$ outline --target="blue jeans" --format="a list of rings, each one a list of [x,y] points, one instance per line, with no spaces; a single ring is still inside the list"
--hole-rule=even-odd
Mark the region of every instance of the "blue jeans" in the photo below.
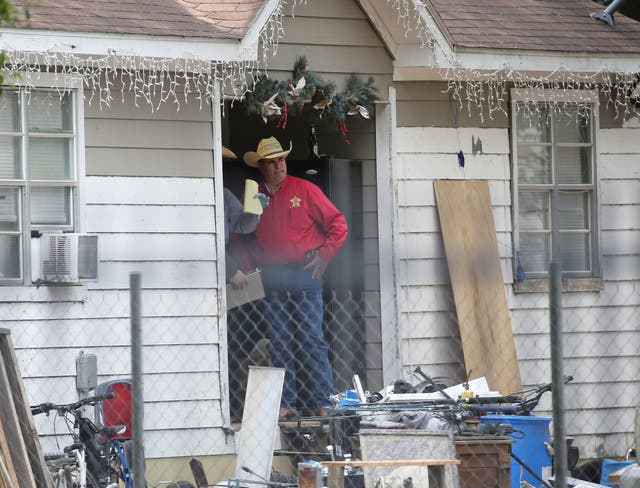
[[[267,266],[263,269],[262,277],[265,290],[264,313],[268,326],[268,337],[272,344],[272,361],[274,366],[284,368],[285,374],[281,405],[294,408],[304,404],[302,392],[306,393],[314,407],[330,406],[329,396],[333,394],[333,378],[328,357],[328,347],[324,339],[322,326],[323,316],[322,279],[311,279],[311,273],[302,269],[303,265],[290,265]]]

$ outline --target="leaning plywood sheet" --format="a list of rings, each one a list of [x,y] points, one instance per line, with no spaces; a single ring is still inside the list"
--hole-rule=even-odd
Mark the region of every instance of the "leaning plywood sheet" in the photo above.
[[[0,423],[0,488],[9,488],[13,486],[18,486],[17,475],[11,456],[9,456],[10,451],[8,441],[1,422]]]
[[[5,457],[10,459],[18,479],[18,487],[32,487],[45,488],[52,485],[51,478],[46,468],[43,455],[18,368],[10,337],[10,331],[6,329],[0,329],[0,396],[3,400],[0,407],[0,419],[5,438],[9,446],[9,453],[4,453]]]
[[[471,371],[474,378],[485,376],[491,389],[505,394],[521,391],[521,383],[504,284],[499,258],[495,227],[491,205],[488,183],[484,181],[441,181],[434,182],[438,211],[451,280],[465,361],[466,370]]]

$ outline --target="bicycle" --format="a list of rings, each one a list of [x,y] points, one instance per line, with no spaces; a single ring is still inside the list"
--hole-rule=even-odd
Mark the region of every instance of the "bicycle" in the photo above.
[[[126,488],[132,488],[132,474],[129,469],[122,445],[114,436],[123,433],[126,428],[124,425],[118,425],[99,427],[81,411],[83,407],[98,404],[105,400],[114,398],[114,393],[110,392],[105,394],[88,397],[73,403],[65,404],[42,403],[31,407],[32,416],[53,411],[64,418],[75,442],[64,448],[63,453],[45,456],[45,460],[50,469],[56,488],[117,488],[121,479]]]
[[[524,416],[531,416],[533,411],[537,406],[540,400],[545,393],[552,391],[552,383],[547,383],[534,388],[518,393],[506,396],[492,397],[472,397],[462,404],[467,409],[473,412],[477,415],[481,415],[489,413],[517,415]],[[566,384],[574,380],[573,376],[565,376],[562,383]]]

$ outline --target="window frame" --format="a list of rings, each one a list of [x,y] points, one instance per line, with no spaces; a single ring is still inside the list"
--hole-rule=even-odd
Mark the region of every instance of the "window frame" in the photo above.
[[[11,286],[35,286],[32,280],[32,231],[43,232],[81,232],[85,227],[85,221],[83,193],[80,189],[82,185],[85,173],[84,104],[83,83],[79,76],[47,73],[26,73],[23,77],[17,79],[15,85],[3,86],[3,90],[16,92],[21,99],[18,104],[21,115],[19,133],[12,133],[14,137],[20,137],[21,162],[21,179],[0,179],[0,188],[17,188],[20,196],[18,200],[19,209],[20,231],[17,235],[21,237],[19,269],[22,277],[16,278],[0,278],[0,287]],[[71,98],[71,134],[40,131],[31,135],[27,126],[28,122],[24,116],[28,109],[26,104],[32,92],[44,92],[51,92],[58,95],[61,90],[67,92]],[[28,163],[29,153],[28,139],[33,137],[40,138],[67,139],[71,145],[70,153],[71,165],[69,178],[57,180],[37,180],[36,185],[31,182]],[[42,188],[48,187],[69,188],[70,194],[69,224],[32,224],[30,215],[31,187]]]
[[[591,271],[562,271],[564,288],[568,289],[597,291],[602,288],[601,278],[602,274],[601,265],[602,255],[601,220],[599,200],[601,192],[598,167],[599,155],[599,99],[597,90],[587,90],[521,89],[511,88],[511,118],[512,196],[513,241],[514,249],[512,262],[514,277],[517,277],[518,260],[516,254],[520,247],[520,223],[519,210],[520,198],[518,168],[517,104],[525,102],[536,103],[586,103],[590,105],[591,158],[592,184],[562,184],[557,182],[554,174],[551,191],[545,190],[549,195],[549,204],[551,207],[554,189],[558,189],[559,194],[563,190],[587,190],[593,200],[589,208],[589,222],[592,234],[589,238]],[[525,275],[524,283],[514,279],[518,291],[545,291],[548,286],[548,272],[544,273],[535,273],[530,277]],[[552,140],[551,144],[551,163],[555,174],[556,143]],[[553,240],[548,251],[553,255]],[[550,226],[549,233],[551,240],[553,227]],[[550,208],[550,217],[554,212]]]

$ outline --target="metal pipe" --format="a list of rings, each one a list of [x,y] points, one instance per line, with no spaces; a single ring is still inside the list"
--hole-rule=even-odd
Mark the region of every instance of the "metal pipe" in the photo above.
[[[615,24],[614,14],[620,7],[625,0],[614,0],[606,9],[600,12],[594,13],[591,14],[591,17],[595,19],[608,23],[612,28]]]
[[[142,349],[141,316],[141,278],[139,273],[130,273],[131,335],[132,393],[132,454],[133,484],[134,488],[145,488],[145,467],[143,437],[143,396],[142,373]]]
[[[563,366],[564,362],[563,341],[562,298],[562,279],[560,261],[559,200],[559,192],[557,186],[551,193],[551,207],[552,211],[551,222],[552,255],[549,267],[550,344],[551,360],[552,407],[553,427],[553,434],[555,486],[557,488],[567,488],[567,465],[564,408],[564,379]]]
[[[554,486],[558,488],[567,488],[567,451],[565,431],[564,398],[564,380],[563,365],[564,361],[563,342],[562,299],[562,284],[560,266],[553,260],[550,266],[550,337],[552,380],[552,400],[554,464],[555,481]]]

